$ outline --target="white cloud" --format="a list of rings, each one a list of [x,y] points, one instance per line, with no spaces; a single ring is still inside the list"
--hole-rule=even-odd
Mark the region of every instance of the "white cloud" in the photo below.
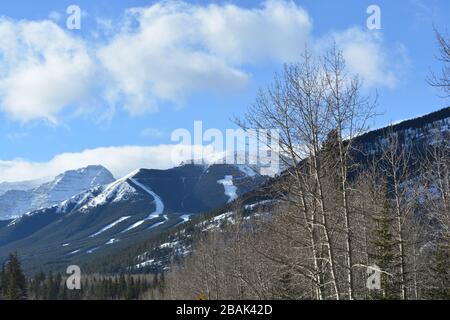
[[[365,31],[355,27],[340,32],[333,32],[321,39],[317,41],[317,50],[322,52],[333,45],[334,42],[338,49],[342,50],[348,68],[351,73],[359,75],[364,81],[365,87],[385,87],[392,88],[396,86],[398,79],[399,66],[406,63],[406,59],[403,45],[394,50],[386,48],[381,33],[369,30]]]
[[[56,116],[66,107],[79,102],[86,98],[90,89],[94,64],[82,42],[72,37],[54,23],[50,21],[39,21],[35,22],[25,21],[16,22],[0,18],[0,95],[1,109],[13,119],[25,122],[33,119],[44,118],[52,122],[57,122]]]
[[[122,95],[126,109],[134,115],[157,110],[157,100],[162,99],[176,102],[193,92],[201,90],[223,91],[242,88],[247,84],[249,76],[242,67],[247,64],[255,64],[267,59],[271,60],[284,61],[297,57],[306,40],[311,28],[311,23],[307,13],[292,2],[278,1],[266,1],[260,9],[246,9],[231,4],[202,6],[192,5],[184,2],[166,1],[144,8],[136,8],[128,10],[121,31],[104,47],[99,50],[98,55],[102,64],[115,81],[117,95]]]
[[[393,60],[379,34],[354,28],[330,34],[326,38],[315,39],[311,38],[312,22],[307,12],[292,1],[267,0],[258,7],[246,8],[232,4],[197,5],[179,1],[161,1],[147,7],[128,9],[119,21],[98,18],[90,40],[83,40],[49,20],[41,21],[16,21],[0,17],[0,109],[9,115],[12,119],[25,122],[37,119],[47,119],[55,124],[68,107],[85,112],[102,105],[111,117],[118,107],[125,108],[132,116],[157,111],[162,102],[180,103],[192,93],[213,91],[221,93],[244,88],[251,78],[248,67],[269,62],[286,62],[296,60],[307,42],[318,48],[327,46],[332,39],[343,49],[349,67],[353,72],[360,73],[368,86],[384,86],[393,87],[397,81],[396,71],[389,62]]]
[[[22,159],[7,161],[0,160],[0,182],[5,181],[22,181],[54,176],[65,171],[79,168],[90,165],[102,165],[111,171],[116,178],[123,176],[138,168],[166,169],[178,165],[183,161],[192,159],[191,145],[178,145],[137,146],[103,147],[85,150],[81,152],[60,154],[46,162],[35,162]],[[194,147],[206,150],[204,152],[211,152],[212,148]]]
[[[204,37],[203,41],[210,51],[233,63],[254,63],[266,59],[276,60],[280,62],[291,61],[297,59],[305,44],[312,28],[312,22],[307,12],[293,2],[287,1],[273,1],[265,1],[260,9],[246,9],[231,5],[220,6],[216,5],[197,8],[192,15],[198,22],[199,27],[196,31]]]

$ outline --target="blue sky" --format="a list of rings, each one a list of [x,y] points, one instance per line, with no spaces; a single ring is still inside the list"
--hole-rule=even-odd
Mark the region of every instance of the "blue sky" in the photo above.
[[[433,26],[446,31],[450,2],[443,0],[364,1],[360,0],[328,1],[323,0],[285,1],[203,1],[177,2],[105,0],[35,1],[16,0],[0,2],[0,172],[0,180],[18,180],[31,179],[94,162],[107,165],[117,177],[136,166],[164,168],[171,132],[177,128],[192,129],[194,120],[202,120],[204,128],[233,129],[232,115],[242,115],[255,99],[258,88],[267,86],[284,62],[293,61],[306,42],[318,51],[335,41],[352,60],[351,71],[362,73],[368,93],[378,90],[380,115],[372,125],[377,126],[427,113],[445,106],[448,101],[437,98],[437,92],[426,84],[426,78],[430,71],[439,69]],[[368,30],[366,26],[366,8],[373,3],[381,8],[381,31]],[[80,30],[67,30],[66,25],[66,7],[77,4],[82,10]]]

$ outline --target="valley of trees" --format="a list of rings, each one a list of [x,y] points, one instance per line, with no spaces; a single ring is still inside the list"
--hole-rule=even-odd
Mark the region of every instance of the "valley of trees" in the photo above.
[[[66,284],[67,276],[60,273],[53,274],[51,271],[47,274],[42,272],[38,273],[34,277],[27,279],[24,274],[17,254],[11,254],[7,262],[3,267],[0,274],[0,300],[112,300],[129,300],[146,299],[153,300],[162,298],[165,284],[164,274],[128,275],[123,274],[115,276],[110,276],[95,274],[83,276],[80,290],[69,290]]]

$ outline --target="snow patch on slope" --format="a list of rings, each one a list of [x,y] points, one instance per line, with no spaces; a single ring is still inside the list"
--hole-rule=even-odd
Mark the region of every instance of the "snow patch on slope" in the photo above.
[[[155,260],[153,259],[152,259],[136,264],[135,268],[136,267],[137,268],[141,268],[152,265]]]
[[[164,220],[165,221],[161,221],[154,224],[149,227],[148,229],[152,229],[157,227],[163,224],[168,221],[168,216],[166,215],[163,216]]]
[[[69,253],[67,254],[69,255],[73,255],[81,251],[81,249],[78,249],[73,251]]]
[[[223,185],[225,190],[225,195],[229,197],[228,203],[233,201],[234,200],[238,197],[236,191],[237,193],[237,188],[233,183],[233,176],[231,175],[227,175],[222,179],[217,181],[218,183]]]
[[[97,232],[89,236],[90,238],[97,236],[102,233],[112,228],[123,221],[124,221],[130,218],[132,216],[126,216],[122,217],[110,224],[103,228]]]
[[[108,245],[113,244],[119,241],[120,240],[114,239],[116,238],[112,238],[110,239],[104,244]]]
[[[90,249],[85,252],[88,254],[90,254],[99,249],[99,247],[95,247],[95,248]]]
[[[179,217],[184,220],[182,221],[184,222],[188,222],[190,220],[190,216],[193,214],[184,214]]]

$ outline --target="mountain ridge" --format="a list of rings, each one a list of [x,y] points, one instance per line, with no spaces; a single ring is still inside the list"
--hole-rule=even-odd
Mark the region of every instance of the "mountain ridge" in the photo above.
[[[167,170],[149,169],[141,168],[107,185],[95,187],[50,208],[46,208],[25,216],[14,223],[0,224],[0,262],[8,252],[17,251],[24,256],[24,264],[29,272],[34,272],[40,269],[58,269],[69,263],[96,263],[100,258],[107,271],[127,270],[128,267],[142,264],[143,260],[136,257],[145,253],[146,261],[155,260],[144,265],[149,270],[161,270],[168,260],[157,259],[159,242],[168,243],[176,230],[189,233],[196,222],[199,230],[208,229],[207,219],[212,217],[214,226],[230,219],[226,214],[237,204],[241,204],[246,212],[253,212],[261,206],[271,206],[274,200],[267,191],[282,177],[283,173],[275,177],[267,178],[256,175],[235,165],[215,164],[206,166],[187,163]],[[411,119],[393,126],[382,128],[358,137],[357,141],[376,153],[376,146],[391,130],[400,136],[413,137],[407,143],[426,143],[436,131],[441,139],[449,139],[450,108],[446,108],[418,119]],[[130,251],[137,255],[127,254],[130,258],[126,263],[109,262],[109,258]],[[188,248],[181,240],[179,247],[164,248],[163,252],[187,252]],[[99,204],[89,206],[82,210],[87,203]],[[440,130],[433,131],[438,125]],[[223,216],[223,219],[213,218]]]
[[[225,187],[219,181],[229,176],[237,194],[243,194],[261,184],[266,178],[251,174],[246,174],[234,165],[215,164],[206,168],[196,165],[186,165],[165,170],[145,169],[138,169],[122,178],[108,184],[91,188],[58,204],[32,212],[10,221],[6,226],[0,227],[0,260],[11,250],[27,253],[23,264],[42,259],[64,261],[90,255],[98,252],[107,253],[111,248],[129,245],[153,234],[162,232],[172,227],[189,221],[190,217],[200,212],[214,208],[228,202],[228,198]]]
[[[46,182],[27,190],[7,190],[4,194],[0,195],[0,220],[15,218],[29,212],[43,208],[50,207],[86,190],[92,187],[109,183],[115,180],[112,174],[104,167],[100,165],[91,165],[82,168],[66,171],[56,176],[53,180]],[[14,183],[10,186],[14,187]]]

